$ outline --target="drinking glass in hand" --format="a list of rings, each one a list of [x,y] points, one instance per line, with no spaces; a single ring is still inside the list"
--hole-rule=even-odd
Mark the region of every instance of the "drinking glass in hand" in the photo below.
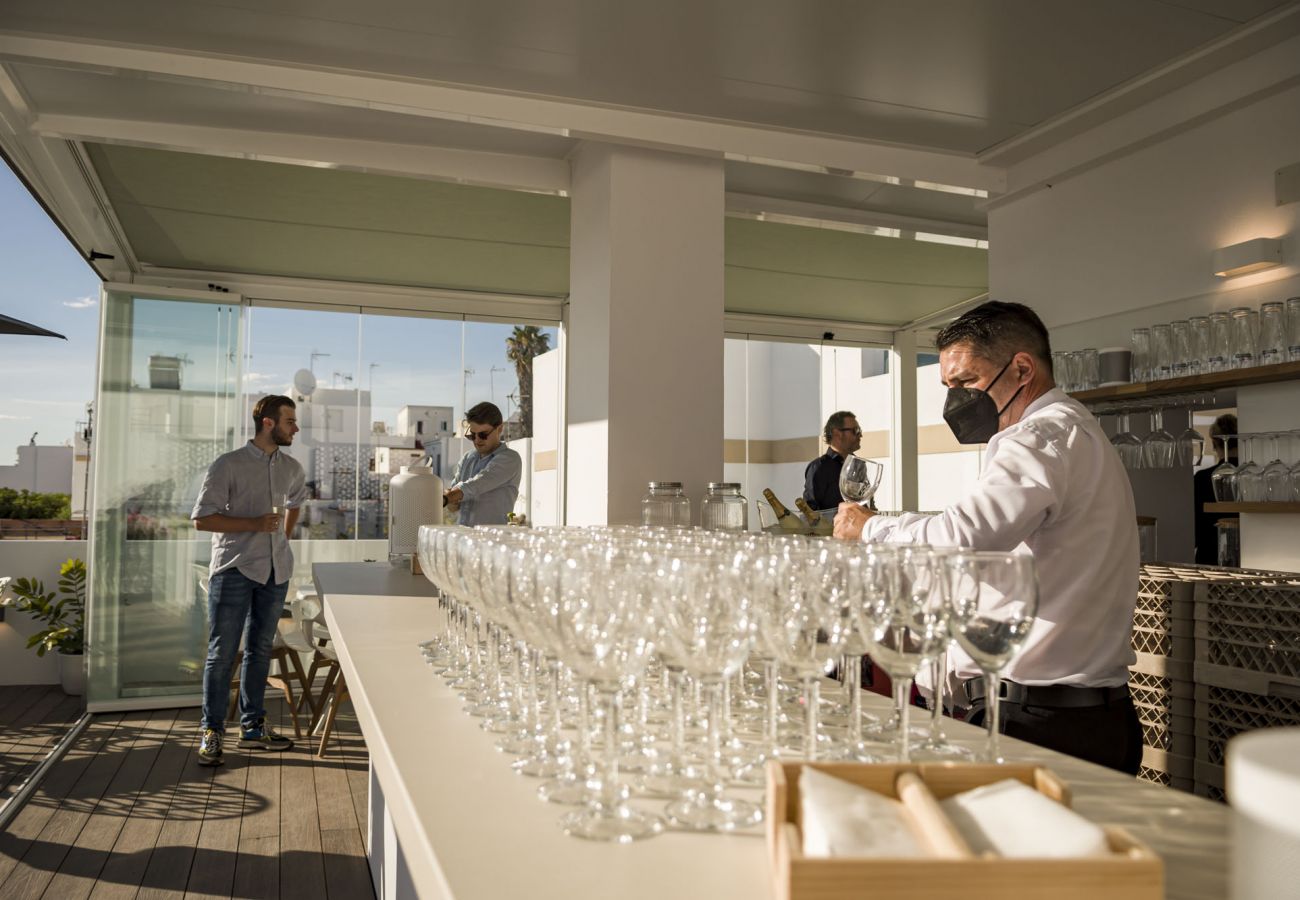
[[[1029,634],[1035,620],[1038,604],[1038,589],[1032,557],[1012,553],[981,551],[955,553],[947,558],[951,605],[949,625],[953,638],[983,672],[986,703],[985,718],[988,733],[985,756],[987,762],[1001,763],[998,722],[1001,674]]]
[[[839,485],[841,495],[846,499],[865,505],[877,491],[883,472],[883,464],[872,460],[851,455],[845,458],[840,474]]]

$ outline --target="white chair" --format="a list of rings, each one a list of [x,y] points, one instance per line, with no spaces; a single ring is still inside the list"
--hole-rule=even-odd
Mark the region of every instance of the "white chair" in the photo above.
[[[321,670],[325,671],[325,679],[318,701],[313,707],[312,730],[314,734],[319,726],[321,730],[316,756],[322,759],[336,720],[339,706],[349,698],[346,683],[335,649],[323,624],[323,607],[316,595],[308,595],[299,600],[296,611],[301,616],[302,634],[314,653],[307,679],[313,683],[317,672]]]

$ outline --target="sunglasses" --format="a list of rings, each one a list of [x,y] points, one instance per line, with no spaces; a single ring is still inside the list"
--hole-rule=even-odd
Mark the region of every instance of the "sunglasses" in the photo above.
[[[496,429],[495,427],[494,427],[484,431],[469,431],[465,434],[466,439],[477,440],[487,440]]]
[[[841,432],[851,433],[857,436],[861,436],[862,432],[861,427],[855,427],[853,428],[837,428],[834,430]]]

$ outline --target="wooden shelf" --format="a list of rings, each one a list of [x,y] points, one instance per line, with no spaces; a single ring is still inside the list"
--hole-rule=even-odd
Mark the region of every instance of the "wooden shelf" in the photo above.
[[[1300,379],[1300,362],[1286,362],[1279,364],[1169,379],[1160,381],[1118,385],[1071,393],[1073,397],[1083,403],[1123,400],[1139,400],[1179,394],[1212,391],[1220,389],[1271,383]]]
[[[1204,504],[1204,511],[1211,513],[1260,513],[1283,514],[1300,514],[1300,502],[1212,502]]]

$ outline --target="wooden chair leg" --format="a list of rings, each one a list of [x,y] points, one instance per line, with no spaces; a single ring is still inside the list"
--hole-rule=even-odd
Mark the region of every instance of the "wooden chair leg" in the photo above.
[[[288,648],[281,647],[275,651],[274,658],[278,668],[278,677],[276,681],[287,701],[296,739],[301,739],[302,735],[300,723],[297,715],[295,699],[292,686],[290,668],[285,658],[292,653]]]
[[[318,715],[318,709],[324,697],[324,688],[319,695],[314,695],[309,688],[301,698],[300,703],[305,702],[308,706],[310,714],[310,721],[314,724]],[[309,669],[306,677],[309,687],[314,685],[319,668],[323,662],[328,663],[328,659],[316,650],[313,655]]]
[[[318,696],[318,704],[312,719],[311,728],[313,733],[326,711],[326,707],[334,687],[335,680],[339,677],[340,671],[337,662],[330,660],[328,664],[328,669],[323,686]]]
[[[348,695],[343,674],[339,671],[336,678],[335,685],[328,712],[325,719],[324,729],[320,737],[316,758],[323,758],[328,741],[332,731],[336,715],[340,704],[346,700]]]
[[[301,693],[293,711],[298,711],[304,703],[310,708],[314,706],[311,697],[311,688],[310,681],[303,668],[301,657],[296,651],[289,649],[287,655]]]

